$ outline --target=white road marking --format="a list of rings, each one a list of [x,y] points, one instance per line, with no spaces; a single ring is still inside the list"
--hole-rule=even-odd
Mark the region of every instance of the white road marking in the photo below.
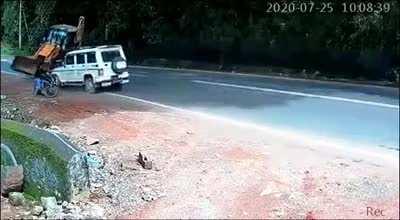
[[[186,109],[164,104],[143,99],[119,94],[107,92],[104,94],[127,99],[148,104],[167,109],[171,110],[212,120],[220,121],[242,127],[264,131],[278,135],[284,137],[290,132],[290,136],[315,143],[317,145],[323,144],[330,147],[344,151],[348,152],[354,155],[361,156],[357,154],[364,154],[365,156],[369,156],[391,162],[395,161],[395,164],[397,164],[399,159],[397,151],[393,153],[395,151],[386,150],[375,148],[377,150],[372,150],[362,149],[357,147],[351,148],[344,146],[357,146],[353,143],[342,144],[337,142],[332,139],[317,139],[311,136],[307,137],[299,133],[295,133],[287,131],[278,131],[275,129],[269,127],[247,122],[240,121],[229,118],[206,113],[202,112],[194,111]],[[365,148],[370,148],[367,146],[364,146]]]
[[[146,75],[133,73],[132,75],[135,77],[149,77]]]
[[[10,75],[17,75],[17,73],[10,72],[1,70],[1,73],[4,73]]]
[[[221,83],[207,81],[197,80],[192,80],[192,82],[196,83],[212,85],[217,86],[222,86],[236,88],[261,91],[277,93],[291,95],[307,97],[314,98],[319,98],[323,99],[339,101],[355,103],[360,104],[370,105],[389,108],[398,109],[399,109],[399,105],[394,105],[383,103],[374,102],[362,100],[355,99],[351,99],[339,97],[331,96],[318,95],[306,93],[290,91],[273,89],[265,88],[250,86],[239,85],[235,84]]]
[[[1,70],[1,73],[3,73],[11,75],[17,75],[17,73],[5,71],[3,70]],[[2,58],[1,61],[1,62],[5,62],[10,64],[13,62],[11,60]]]
[[[12,63],[12,61],[8,59],[1,59],[1,63],[2,62]]]

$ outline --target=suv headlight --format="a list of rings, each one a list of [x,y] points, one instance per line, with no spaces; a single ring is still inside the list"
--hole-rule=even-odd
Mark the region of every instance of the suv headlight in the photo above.
[[[99,76],[103,76],[104,74],[104,70],[102,69],[100,69],[98,73]]]

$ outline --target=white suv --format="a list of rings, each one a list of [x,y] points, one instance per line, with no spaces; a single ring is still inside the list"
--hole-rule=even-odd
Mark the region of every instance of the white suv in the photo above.
[[[129,83],[129,74],[127,71],[127,67],[126,58],[121,46],[119,45],[108,45],[106,46],[102,46],[86,48],[81,48],[78,50],[70,51],[65,55],[65,59],[62,65],[53,69],[50,73],[57,79],[57,83],[61,86],[66,85],[84,85],[86,91],[92,93],[96,92],[96,89],[100,87],[113,86],[122,89],[122,84]]]

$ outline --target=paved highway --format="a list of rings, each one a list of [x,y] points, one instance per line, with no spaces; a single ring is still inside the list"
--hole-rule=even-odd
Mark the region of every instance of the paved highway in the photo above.
[[[142,99],[166,105],[210,114],[263,126],[268,126],[283,130],[288,130],[317,136],[333,138],[361,145],[380,147],[399,150],[399,92],[396,88],[301,80],[251,75],[208,73],[185,70],[178,71],[137,67],[129,68],[131,75],[131,83],[125,86],[119,94]],[[13,73],[9,68],[9,62],[2,62],[2,70]]]

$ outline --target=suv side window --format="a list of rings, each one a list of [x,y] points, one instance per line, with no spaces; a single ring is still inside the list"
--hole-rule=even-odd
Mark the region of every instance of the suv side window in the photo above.
[[[85,54],[79,54],[75,55],[77,56],[77,64],[84,64],[85,62]]]
[[[74,64],[74,55],[68,55],[66,58],[66,65],[69,65]]]
[[[101,52],[102,58],[104,63],[105,62],[111,62],[114,58],[119,57],[121,56],[119,50],[113,50],[111,51],[105,51]]]
[[[87,53],[87,63],[96,63],[96,59],[95,52],[89,52],[91,53]]]

